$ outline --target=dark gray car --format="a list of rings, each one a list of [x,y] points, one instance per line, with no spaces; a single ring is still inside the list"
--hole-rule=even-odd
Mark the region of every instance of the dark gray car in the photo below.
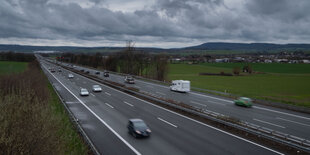
[[[139,119],[129,119],[128,126],[127,124],[128,132],[136,138],[141,137],[149,137],[151,135],[151,131],[148,126],[147,126],[143,120]]]

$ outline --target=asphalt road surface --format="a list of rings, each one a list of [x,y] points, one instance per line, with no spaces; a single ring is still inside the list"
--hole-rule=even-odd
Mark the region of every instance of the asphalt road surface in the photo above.
[[[100,75],[95,74],[96,70],[79,66],[74,69],[79,70],[83,69],[90,71],[90,74],[98,76],[100,78],[105,79],[123,84],[130,87],[134,87],[138,89],[143,92],[147,92],[155,95],[162,98],[172,99],[193,106],[205,109],[205,110],[226,115],[235,118],[277,131],[292,135],[310,140],[310,115],[308,114],[282,109],[266,106],[259,105],[255,105],[251,108],[247,108],[241,107],[234,105],[233,101],[234,100],[218,96],[200,93],[197,92],[181,93],[170,91],[169,87],[167,86],[153,83],[142,80],[135,79],[135,84],[128,84],[124,82],[124,77],[119,75],[113,74],[110,73],[110,77],[103,77],[102,71],[100,71]]]
[[[163,108],[124,93],[74,73],[72,73],[75,77],[72,79],[68,79],[67,75],[71,72],[64,69],[60,72],[51,73],[48,69],[50,67],[57,68],[52,64],[41,60],[43,70],[57,90],[65,100],[69,108],[78,119],[81,125],[100,153],[105,154],[176,154],[180,155],[185,154],[274,154],[282,154],[279,152],[271,149],[213,127]],[[138,139],[133,138],[128,132],[126,126],[129,118],[141,118],[146,122],[152,131],[152,135],[148,138]],[[93,84],[98,84],[103,88],[102,92],[96,93],[92,92],[91,88]],[[87,88],[91,94],[86,97],[81,97],[79,94],[81,88]]]

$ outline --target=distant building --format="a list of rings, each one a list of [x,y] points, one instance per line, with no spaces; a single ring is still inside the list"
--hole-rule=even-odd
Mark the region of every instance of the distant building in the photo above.
[[[275,62],[280,63],[287,63],[288,61],[288,59],[274,59]]]
[[[272,60],[266,59],[265,58],[264,63],[272,63]]]
[[[310,62],[310,60],[301,60],[302,64],[303,63],[309,64]]]
[[[229,62],[229,58],[223,58],[221,59],[215,59],[215,62],[220,63],[225,63]]]

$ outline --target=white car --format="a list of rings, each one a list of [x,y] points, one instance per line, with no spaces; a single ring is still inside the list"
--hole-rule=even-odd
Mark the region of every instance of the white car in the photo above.
[[[134,78],[130,76],[126,76],[124,80],[126,83],[133,84],[135,83]]]
[[[89,94],[88,90],[85,88],[81,88],[80,93],[81,96],[88,96]]]
[[[68,78],[74,78],[74,75],[72,74],[68,74]]]
[[[93,85],[92,90],[95,92],[101,92],[102,90],[102,88],[98,85]]]

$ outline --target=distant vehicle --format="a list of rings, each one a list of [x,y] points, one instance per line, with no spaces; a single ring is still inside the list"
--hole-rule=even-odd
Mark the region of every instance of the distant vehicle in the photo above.
[[[62,72],[62,71],[59,67],[58,72]]]
[[[52,73],[56,72],[55,69],[52,68],[51,71]]]
[[[134,78],[130,76],[126,76],[125,78],[125,82],[130,84],[134,84],[135,83]]]
[[[109,77],[109,72],[106,71],[103,73],[104,77]]]
[[[74,75],[72,74],[68,74],[68,78],[74,78]]]
[[[128,131],[132,136],[136,138],[141,137],[149,137],[151,135],[151,131],[148,126],[147,126],[143,120],[139,119],[129,119],[128,126],[127,124]]]
[[[190,81],[184,80],[173,80],[170,86],[170,90],[172,91],[185,92],[189,92],[190,90]]]
[[[95,74],[99,75],[101,73],[98,71],[96,71]]]
[[[93,85],[92,88],[93,91],[96,92],[101,92],[102,90],[102,88],[98,85]]]
[[[82,72],[84,72],[84,69],[79,70]]]
[[[51,66],[50,68],[49,66],[48,70],[52,70]]]
[[[249,107],[253,106],[252,105],[252,100],[250,98],[244,97],[239,97],[238,99],[234,101],[235,105]]]
[[[87,74],[91,73],[89,71],[85,71],[86,75]]]
[[[80,93],[81,96],[88,96],[89,94],[88,90],[85,88],[81,88]]]

